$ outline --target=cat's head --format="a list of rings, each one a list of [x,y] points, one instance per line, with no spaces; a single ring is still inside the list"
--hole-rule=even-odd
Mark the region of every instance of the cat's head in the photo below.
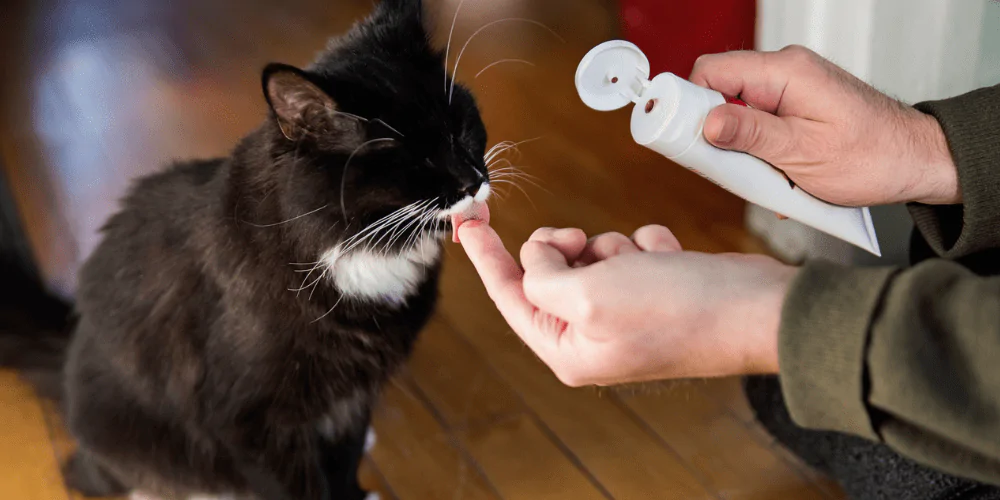
[[[271,131],[278,166],[284,170],[280,196],[289,217],[325,206],[309,216],[334,228],[344,251],[350,246],[394,252],[407,251],[429,237],[439,238],[451,230],[449,214],[484,203],[490,192],[488,171],[484,162],[487,135],[472,93],[456,84],[452,95],[442,52],[432,48],[422,18],[421,0],[383,0],[372,15],[332,43],[310,67],[301,69],[281,64],[268,65],[263,74],[263,89],[273,117]]]

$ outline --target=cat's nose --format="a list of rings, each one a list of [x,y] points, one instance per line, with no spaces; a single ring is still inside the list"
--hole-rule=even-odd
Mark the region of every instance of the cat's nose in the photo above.
[[[482,183],[469,183],[463,186],[461,190],[461,194],[474,198],[479,192],[482,187]]]

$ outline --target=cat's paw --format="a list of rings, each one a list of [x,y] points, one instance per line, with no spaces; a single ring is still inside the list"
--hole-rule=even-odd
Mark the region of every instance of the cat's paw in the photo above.
[[[377,493],[368,493],[366,497],[365,496],[365,500],[380,500],[380,495]]]
[[[375,432],[373,428],[370,426],[367,430],[364,447],[364,451],[368,452],[373,449],[377,441],[377,437]]]

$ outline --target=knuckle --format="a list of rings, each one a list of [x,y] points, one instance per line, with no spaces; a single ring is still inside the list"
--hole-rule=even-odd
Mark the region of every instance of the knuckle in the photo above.
[[[718,56],[717,54],[703,54],[696,59],[694,63],[694,71],[697,71],[711,64]]]
[[[536,303],[541,299],[544,298],[545,287],[539,278],[533,273],[525,273],[522,281],[521,288],[525,297],[531,302]]]
[[[743,120],[743,133],[739,134],[743,147],[748,150],[759,151],[766,147],[767,138],[759,121],[754,118]]]
[[[784,54],[792,64],[808,64],[815,61],[816,53],[804,46],[795,44],[783,48],[780,52]]]
[[[581,291],[577,303],[577,316],[580,321],[586,324],[596,322],[600,319],[602,312],[599,302],[595,296],[593,291],[587,290]]]

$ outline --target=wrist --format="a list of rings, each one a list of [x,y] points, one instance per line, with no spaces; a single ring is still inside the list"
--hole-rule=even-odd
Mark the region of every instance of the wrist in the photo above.
[[[911,165],[910,193],[906,200],[931,205],[961,204],[962,200],[957,167],[954,162],[942,127],[934,117],[912,109],[914,114],[913,125],[908,128],[911,135],[910,142],[915,152],[910,159]]]
[[[758,374],[777,374],[779,370],[778,343],[782,312],[787,293],[799,269],[768,259],[756,278],[747,301],[734,301],[744,310],[732,316],[740,323],[734,326],[734,331],[741,335],[741,354],[737,374],[745,375]]]

